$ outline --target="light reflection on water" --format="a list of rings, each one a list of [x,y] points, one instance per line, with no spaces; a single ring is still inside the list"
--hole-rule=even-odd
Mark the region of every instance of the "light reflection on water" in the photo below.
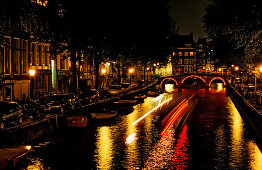
[[[97,161],[97,168],[100,169],[111,169],[112,164],[113,150],[112,152],[113,147],[113,143],[112,134],[110,127],[107,126],[103,126],[98,129],[97,139],[96,143],[97,149],[97,155],[95,156]]]
[[[124,164],[125,162],[125,167],[127,167],[127,168],[139,166],[139,161],[140,155],[139,153],[137,140],[133,140],[131,143],[127,144],[125,150],[126,154]],[[138,117],[138,111],[136,108],[132,114],[127,115],[126,119],[127,123],[126,130],[126,138],[135,133],[136,135],[137,133],[137,127],[132,125],[132,124]]]
[[[247,145],[248,145],[248,150],[250,162],[250,168],[256,170],[261,170],[262,168],[262,156],[261,152],[256,144],[253,140],[250,140]]]
[[[32,163],[25,169],[29,170],[43,170],[44,168],[44,166],[39,158],[34,158],[36,159],[31,159]]]
[[[188,167],[189,152],[188,154],[189,145],[188,132],[187,133],[188,128],[187,125],[185,125],[182,130],[177,140],[174,150],[174,156],[172,160],[171,167],[171,169],[187,169]]]
[[[194,112],[191,113],[196,116],[191,123],[185,124],[180,134],[176,140],[174,137],[175,130],[171,128],[167,136],[166,140],[160,140],[160,130],[158,126],[161,108],[145,117],[142,121],[133,126],[133,122],[156,106],[161,102],[173,95],[174,99],[178,99],[177,93],[162,94],[156,98],[150,97],[146,98],[143,103],[134,106],[134,111],[129,114],[120,116],[115,120],[115,124],[111,124],[98,126],[94,123],[92,127],[86,132],[79,135],[85,136],[88,141],[76,142],[85,137],[79,137],[74,140],[59,151],[63,151],[66,156],[68,161],[63,161],[58,165],[48,164],[48,162],[58,162],[62,157],[56,152],[51,154],[57,154],[50,159],[50,154],[43,158],[38,154],[25,169],[44,169],[48,165],[52,169],[73,169],[76,167],[79,169],[133,169],[137,168],[142,169],[158,169],[164,168],[185,169],[189,168],[196,169],[200,168],[221,169],[262,169],[262,156],[261,152],[256,144],[252,139],[248,139],[246,129],[243,121],[237,110],[229,97],[226,97],[225,89],[222,83],[212,84],[212,88],[208,92],[203,89],[197,91],[201,96],[198,104]],[[79,162],[73,159],[76,155],[65,152],[67,148],[79,149],[76,153],[87,157],[89,162],[85,162],[79,165]],[[125,144],[126,138],[135,133],[135,140]],[[73,147],[69,145],[74,145],[78,144],[82,147]],[[184,88],[183,92],[187,93],[191,93]],[[86,148],[85,150],[80,148]]]
[[[165,84],[165,89],[167,92],[171,92],[175,90],[174,85],[175,84]]]
[[[238,111],[234,105],[231,99],[227,101],[227,107],[229,111],[229,118],[228,120],[231,132],[230,141],[231,139],[230,153],[230,166],[233,168],[239,168],[243,162],[244,150],[244,132],[244,123]]]

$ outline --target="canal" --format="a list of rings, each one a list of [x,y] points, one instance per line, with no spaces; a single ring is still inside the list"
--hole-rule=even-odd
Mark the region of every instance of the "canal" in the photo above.
[[[122,113],[114,119],[105,121],[89,120],[87,129],[70,129],[65,132],[48,137],[32,146],[33,151],[25,157],[21,165],[22,169],[131,169],[262,169],[262,155],[256,141],[241,117],[222,85],[218,83],[213,85],[209,92],[203,89],[193,90],[183,90],[179,93],[169,88],[171,92],[162,94],[157,97],[147,97],[143,103],[134,106],[134,112],[127,114]],[[162,125],[170,110],[186,99],[188,99],[194,92],[198,99],[198,103],[189,118],[179,131],[171,127],[162,135],[165,128]]]

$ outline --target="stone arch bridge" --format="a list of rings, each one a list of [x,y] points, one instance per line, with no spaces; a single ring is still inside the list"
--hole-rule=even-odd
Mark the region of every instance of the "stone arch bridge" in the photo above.
[[[195,74],[191,74],[187,75],[182,75],[170,76],[162,77],[158,80],[160,80],[160,85],[162,89],[162,85],[167,81],[173,81],[177,88],[181,88],[184,81],[190,78],[197,79],[199,79],[204,83],[205,87],[205,88],[209,88],[211,84],[214,80],[221,80],[223,82],[224,88],[227,84],[227,76],[223,75],[211,74],[203,74],[199,75]]]

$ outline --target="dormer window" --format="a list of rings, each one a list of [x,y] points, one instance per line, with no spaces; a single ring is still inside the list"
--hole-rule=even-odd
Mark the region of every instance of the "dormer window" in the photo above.
[[[45,7],[46,5],[47,7],[48,1],[49,0],[31,0],[31,2],[32,2]]]
[[[185,44],[186,49],[187,48],[191,48],[191,44]]]

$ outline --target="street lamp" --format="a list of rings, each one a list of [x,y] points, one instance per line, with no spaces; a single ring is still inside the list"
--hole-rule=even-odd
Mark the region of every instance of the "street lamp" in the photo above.
[[[102,75],[105,75],[106,71],[106,69],[102,69],[101,71]]]
[[[32,78],[33,77],[35,76],[36,70],[32,69],[29,70],[29,74]]]
[[[235,68],[235,71],[238,71],[239,69],[239,67],[237,65]]]
[[[34,69],[30,69],[29,72],[29,76],[30,76],[33,81],[36,73],[36,70]],[[34,80],[31,84],[31,88],[33,88],[32,91],[33,92],[35,82],[34,84]],[[37,92],[37,84],[36,86],[36,94]],[[34,97],[33,94],[32,97]]]
[[[102,80],[102,88],[103,88],[105,83],[105,79],[106,69],[104,67],[102,70],[101,68]]]
[[[129,69],[130,77],[130,86],[131,84],[131,77],[134,71],[134,69],[132,68]]]
[[[149,79],[149,69],[151,68],[148,67],[146,68],[147,72],[147,82]]]

